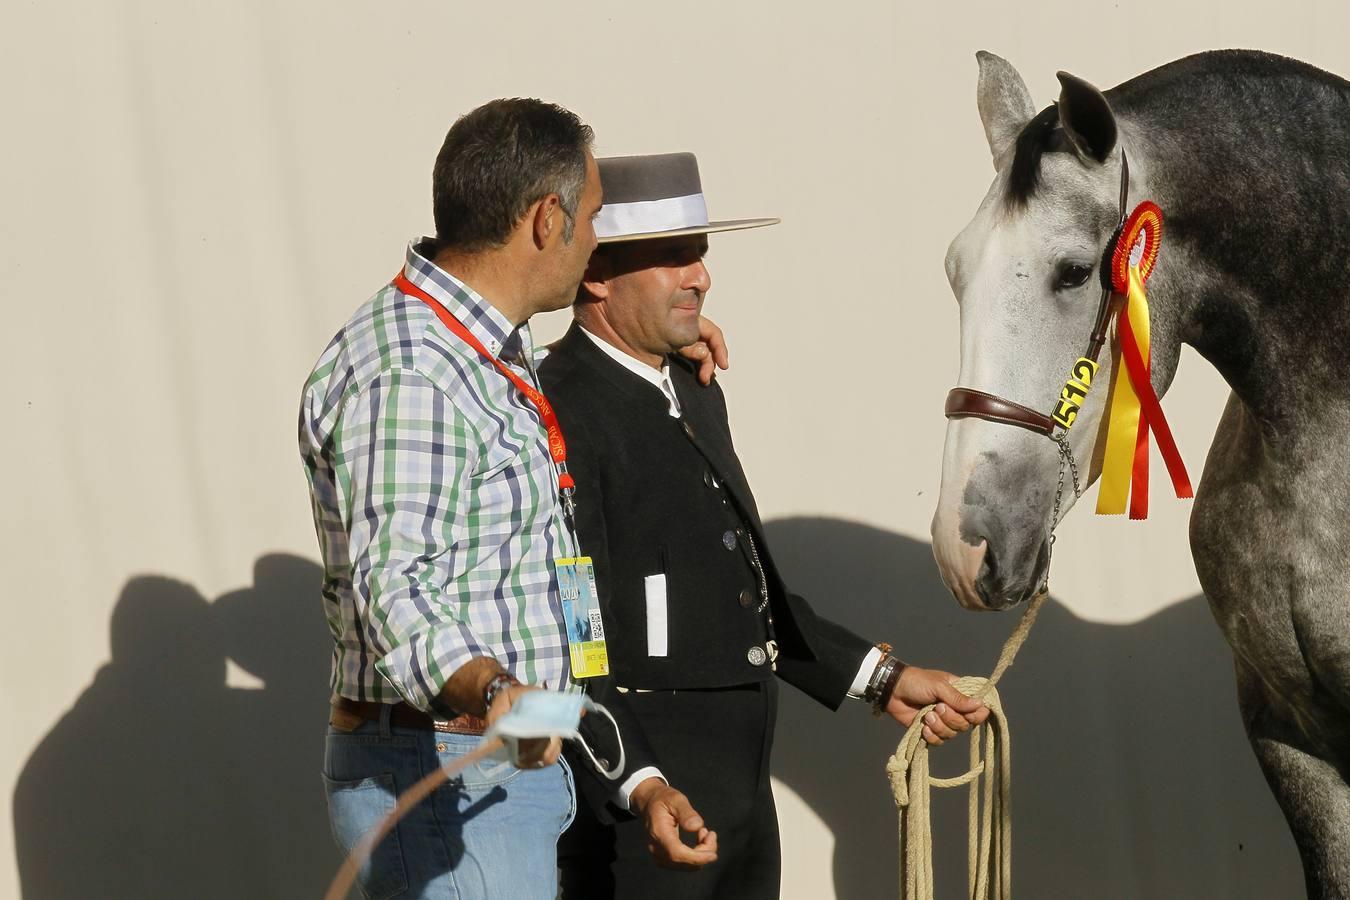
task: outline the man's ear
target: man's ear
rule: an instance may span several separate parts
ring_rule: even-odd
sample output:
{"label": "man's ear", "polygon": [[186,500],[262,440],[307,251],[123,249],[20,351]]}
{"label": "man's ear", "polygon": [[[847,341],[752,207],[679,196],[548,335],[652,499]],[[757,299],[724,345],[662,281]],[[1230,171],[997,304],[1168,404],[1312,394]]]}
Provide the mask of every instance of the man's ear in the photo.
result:
{"label": "man's ear", "polygon": [[609,282],[605,281],[591,281],[590,273],[587,270],[586,278],[582,278],[582,285],[594,300],[609,300]]}
{"label": "man's ear", "polygon": [[562,229],[562,211],[560,205],[560,197],[556,194],[549,194],[536,203],[533,208],[532,221],[532,235],[537,248],[542,249],[548,242],[556,229]]}
{"label": "man's ear", "polygon": [[607,301],[610,292],[608,281],[611,274],[606,260],[603,254],[598,252],[593,254],[588,263],[581,282],[582,291],[578,294],[589,294],[589,301]]}

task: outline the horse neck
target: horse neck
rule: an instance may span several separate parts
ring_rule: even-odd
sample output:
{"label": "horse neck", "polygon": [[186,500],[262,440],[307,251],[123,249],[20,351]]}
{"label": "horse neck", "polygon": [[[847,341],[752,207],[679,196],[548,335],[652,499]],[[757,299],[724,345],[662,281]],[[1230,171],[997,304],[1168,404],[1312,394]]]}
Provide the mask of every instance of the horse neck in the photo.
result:
{"label": "horse neck", "polygon": [[1146,162],[1148,196],[1162,207],[1166,221],[1162,253],[1167,259],[1150,291],[1151,306],[1157,305],[1160,330],[1177,342],[1188,343],[1213,364],[1254,417],[1273,436],[1295,435],[1303,423],[1335,406],[1335,418],[1350,421],[1350,387],[1338,377],[1346,347],[1350,347],[1350,311],[1343,279],[1350,253],[1350,132],[1339,125],[1289,139],[1284,129],[1249,130],[1242,121],[1230,129],[1212,119],[1190,130],[1141,118],[1129,124]]}

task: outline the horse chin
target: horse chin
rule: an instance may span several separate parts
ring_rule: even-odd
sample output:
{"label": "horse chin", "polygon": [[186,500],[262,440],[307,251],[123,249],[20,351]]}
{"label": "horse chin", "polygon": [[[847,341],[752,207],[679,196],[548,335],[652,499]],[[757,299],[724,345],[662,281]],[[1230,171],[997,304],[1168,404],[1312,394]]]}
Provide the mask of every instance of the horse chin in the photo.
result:
{"label": "horse chin", "polygon": [[1049,564],[1049,541],[1042,541],[1037,547],[1030,565],[1020,564],[1004,568],[995,552],[986,553],[973,587],[983,609],[1001,612],[1031,600],[1045,583]]}
{"label": "horse chin", "polygon": [[[1035,594],[1035,588],[1023,588],[1002,584],[996,568],[992,571],[987,563],[993,558],[987,552],[987,543],[983,541],[975,547],[961,544],[956,558],[965,565],[953,565],[954,559],[948,554],[938,553],[939,568],[944,582],[958,603],[965,609],[978,612],[1004,611],[1028,600]],[[1038,564],[1028,584],[1039,585],[1043,581],[1044,569],[1039,558]]]}
{"label": "horse chin", "polygon": [[980,609],[984,611],[1002,612],[1013,608],[1025,602],[1032,596],[1032,592],[1013,595],[1009,594],[992,596],[987,595],[983,590],[977,587],[980,600]]}

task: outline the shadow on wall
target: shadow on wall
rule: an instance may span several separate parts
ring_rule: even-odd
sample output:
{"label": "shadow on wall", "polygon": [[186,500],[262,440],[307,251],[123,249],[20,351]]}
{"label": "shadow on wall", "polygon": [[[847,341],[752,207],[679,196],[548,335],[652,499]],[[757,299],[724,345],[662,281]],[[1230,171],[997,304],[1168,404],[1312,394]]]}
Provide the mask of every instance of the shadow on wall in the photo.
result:
{"label": "shadow on wall", "polygon": [[[330,646],[317,595],[322,574],[315,563],[284,554],[259,558],[253,586],[207,602],[192,586],[164,577],[137,577],[124,586],[111,621],[112,659],[36,749],[19,778],[12,809],[23,897],[27,900],[65,900],[69,898],[268,898],[317,896],[340,864],[329,833],[321,779]],[[234,689],[226,686],[226,657],[264,682],[261,689]]]}
{"label": "shadow on wall", "polygon": [[[315,897],[340,863],[329,835],[320,777],[330,647],[317,598],[320,568],[301,558],[272,554],[257,561],[254,586],[207,602],[192,586],[159,576],[129,581],[112,615],[112,660],[36,749],[19,778],[13,808],[19,870],[25,899]],[[1230,657],[1202,599],[1196,597],[1130,627],[1080,621],[1055,601],[1047,602],[1032,638],[1002,684],[1014,748],[1014,877],[1018,896],[1038,898],[1261,898],[1301,896],[1302,882],[1294,846],[1245,740],[1237,712]],[[966,674],[986,673],[1016,618],[962,612],[938,580],[928,544],[856,524],[824,519],[791,519],[767,527],[785,575],[823,613],[869,636],[892,641],[909,660]],[[834,715],[790,689],[782,694],[774,774],[802,797],[835,835],[834,882],[840,900],[896,896],[895,812],[883,770],[901,732],[852,703]],[[940,897],[965,891],[965,792],[943,791],[935,800],[936,870]],[[261,690],[233,689],[224,683],[227,657],[265,682]],[[936,774],[962,770],[967,746],[961,741],[934,754]]]}
{"label": "shadow on wall", "polygon": [[[1129,627],[1083,622],[1053,599],[1047,602],[1024,650],[999,686],[1013,736],[1014,895],[1038,898],[1265,898],[1302,896],[1303,884],[1296,849],[1245,738],[1236,702],[1231,655],[1202,597],[1195,597]],[[849,522],[806,518],[782,520],[767,525],[775,555],[789,584],[811,600],[817,611],[875,639],[892,641],[902,658],[963,674],[987,674],[1016,619],[1013,615],[975,614],[960,609],[939,580],[929,544]],[[896,814],[884,768],[902,732],[889,720],[875,720],[854,702],[834,715],[796,691],[782,692],[773,774],[801,796],[835,835],[833,878],[840,900],[897,896]],[[934,800],[935,877],[940,898],[965,895],[966,791],[940,790]],[[952,775],[965,770],[969,743],[961,739],[932,755],[934,775]]]}

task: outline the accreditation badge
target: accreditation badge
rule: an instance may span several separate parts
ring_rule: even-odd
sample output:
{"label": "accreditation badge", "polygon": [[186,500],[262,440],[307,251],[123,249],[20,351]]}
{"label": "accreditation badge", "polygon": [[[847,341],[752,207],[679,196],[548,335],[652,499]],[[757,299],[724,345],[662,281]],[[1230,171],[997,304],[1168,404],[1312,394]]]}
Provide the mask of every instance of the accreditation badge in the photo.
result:
{"label": "accreditation badge", "polygon": [[561,558],[555,562],[569,647],[572,678],[582,679],[609,674],[609,668],[605,637],[592,561],[590,557]]}

